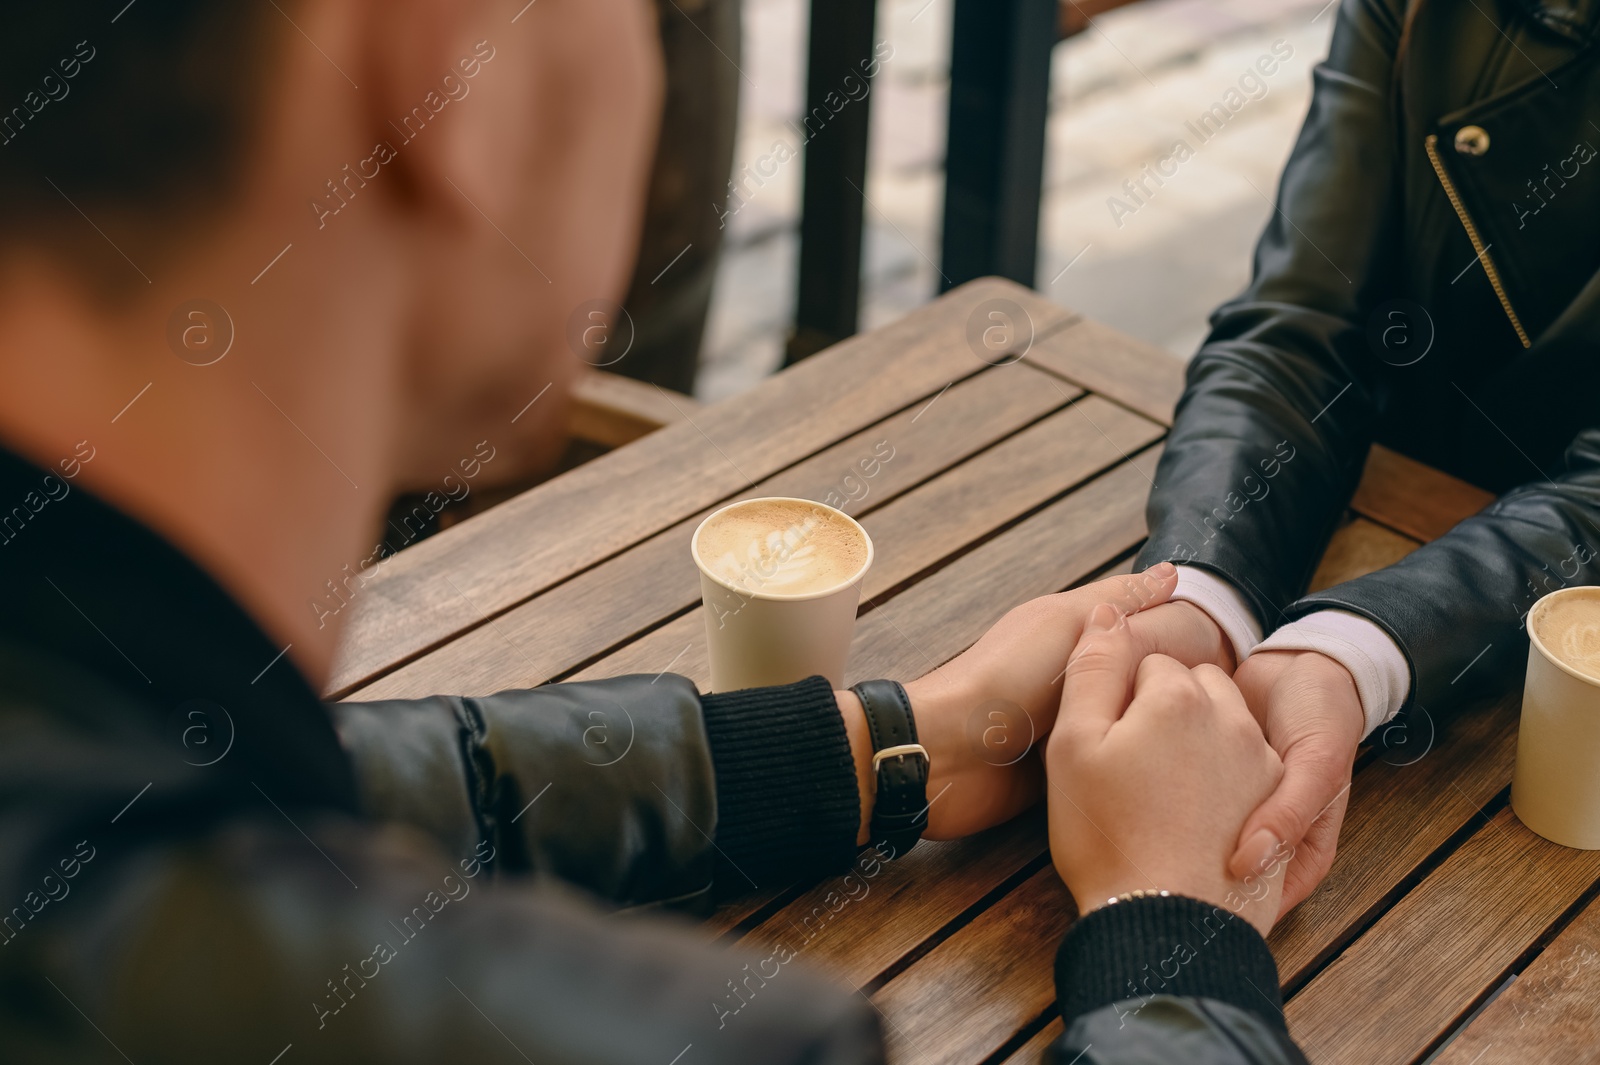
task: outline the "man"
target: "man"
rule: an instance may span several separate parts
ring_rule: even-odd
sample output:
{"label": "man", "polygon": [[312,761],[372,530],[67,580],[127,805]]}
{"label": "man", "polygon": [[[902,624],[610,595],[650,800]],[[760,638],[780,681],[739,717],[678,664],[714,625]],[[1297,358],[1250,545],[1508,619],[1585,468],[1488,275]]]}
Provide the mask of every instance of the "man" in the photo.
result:
{"label": "man", "polygon": [[[484,697],[322,706],[340,615],[306,609],[361,556],[393,493],[470,458],[493,425],[497,454],[516,465],[546,456],[557,441],[565,394],[580,361],[562,342],[570,309],[617,292],[628,274],[657,99],[657,59],[636,0],[330,0],[328,3],[212,5],[199,0],[40,7],[0,42],[0,1054],[6,1061],[870,1062],[881,1059],[876,1012],[864,998],[769,960],[714,950],[683,929],[652,921],[607,919],[580,892],[620,906],[667,909],[845,867],[866,842],[977,832],[1033,804],[1044,791],[1039,757],[991,766],[965,739],[973,707],[1003,699],[1028,711],[1040,736],[1054,724],[1069,655],[1097,602],[1096,632],[1120,644],[1082,660],[1120,680],[1087,688],[1081,746],[1058,744],[1051,757],[1122,781],[1080,794],[1052,823],[1064,853],[1090,854],[1102,820],[1184,899],[1129,900],[1086,925],[1061,955],[1076,1018],[1120,1028],[1115,1001],[1162,931],[1197,916],[1215,927],[1207,964],[1139,995],[1161,1001],[1133,1027],[1147,1038],[1175,1039],[1204,1020],[1219,1056],[1241,1038],[1286,1047],[1276,1004],[1221,975],[1239,964],[1275,987],[1269,956],[1223,865],[1222,839],[1274,780],[1274,758],[1205,708],[1228,699],[1167,658],[1133,679],[1140,649],[1180,638],[1116,624],[1143,603],[1162,603],[1177,581],[1173,566],[1024,604],[938,674],[908,685],[835,692],[822,679],[703,697],[683,677],[623,678]],[[1170,776],[1218,779],[1215,808],[1176,843],[1130,812],[1120,788]],[[588,715],[621,705],[636,723],[628,757],[599,769],[584,757]],[[1131,723],[1185,708],[1199,732],[1102,753],[1131,697]],[[1109,897],[1158,886],[1131,879],[1139,867],[1074,862],[1085,911]],[[928,754],[895,775],[873,765],[878,721],[912,730]]]}
{"label": "man", "polygon": [[[1413,0],[1349,0],[1341,6],[1327,62],[1317,68],[1311,112],[1283,174],[1277,209],[1259,243],[1251,285],[1212,316],[1212,332],[1194,360],[1149,504],[1150,537],[1140,560],[1183,563],[1179,592],[1148,619],[1214,641],[1219,665],[1229,666],[1287,768],[1281,787],[1244,828],[1233,869],[1239,873],[1285,844],[1295,849],[1284,904],[1297,904],[1329,870],[1346,806],[1354,756],[1363,737],[1427,744],[1446,715],[1469,700],[1515,689],[1528,653],[1522,618],[1540,596],[1563,585],[1600,583],[1600,362],[1594,355],[1600,320],[1600,221],[1591,187],[1600,72],[1590,47],[1600,8],[1555,0],[1473,7]],[[1394,565],[1308,596],[1304,587],[1350,499],[1375,440],[1499,493],[1497,502]]]}

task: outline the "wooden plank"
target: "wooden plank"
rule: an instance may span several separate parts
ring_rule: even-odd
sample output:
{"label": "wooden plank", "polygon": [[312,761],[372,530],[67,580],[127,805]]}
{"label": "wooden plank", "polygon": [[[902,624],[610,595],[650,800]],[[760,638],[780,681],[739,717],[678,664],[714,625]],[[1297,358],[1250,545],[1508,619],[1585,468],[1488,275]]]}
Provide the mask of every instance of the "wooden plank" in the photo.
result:
{"label": "wooden plank", "polygon": [[[439,691],[478,695],[543,683],[694,604],[701,594],[697,571],[689,559],[689,539],[709,507],[613,559],[583,573],[354,693],[355,698],[416,697]],[[1082,394],[1068,385],[1057,391],[1054,379],[1025,367],[1001,367],[950,387],[750,488],[740,495],[788,495],[835,502],[855,517],[870,513],[935,474],[1015,432],[1018,427]],[[861,462],[867,462],[876,475],[863,477]]]}
{"label": "wooden plank", "polygon": [[[877,558],[863,585],[863,596],[869,602],[1088,476],[1121,461],[1124,454],[1159,435],[1160,428],[1095,396],[1043,421],[872,514],[862,521],[877,546]],[[698,608],[577,674],[573,679],[589,679],[631,672],[658,672],[669,668],[703,685],[709,678],[702,614]],[[1109,546],[1103,555],[1098,550],[1057,587],[1117,555]],[[862,659],[862,633],[874,628],[869,620],[858,626],[850,671]],[[881,674],[893,676],[921,675],[930,666],[905,663],[915,670]],[[1142,501],[1123,500],[1124,509],[1142,511]],[[1149,471],[1155,467],[1147,452],[1136,459]],[[1132,477],[1144,477],[1136,467],[1122,463]]]}
{"label": "wooden plank", "polygon": [[1145,537],[1144,504],[1145,467],[1153,468],[1159,448],[1153,448],[1120,465],[960,558],[865,616],[859,624],[846,679],[849,683],[878,676],[918,676],[969,646],[1005,612],[1026,600],[1066,588],[1136,545]]}
{"label": "wooden plank", "polygon": [[1288,1024],[1310,1059],[1322,1065],[1411,1061],[1423,1055],[1468,1013],[1600,878],[1600,851],[1577,851],[1547,842],[1522,826],[1507,808],[1501,810],[1287,1005]]}
{"label": "wooden plank", "polygon": [[1115,400],[1164,425],[1171,425],[1174,407],[1184,388],[1185,361],[1089,319],[1078,321],[1071,330],[1060,331],[1036,340],[1024,360],[1046,369],[1090,391]]}
{"label": "wooden plank", "polygon": [[1501,1062],[1592,1062],[1600,1058],[1600,900],[1592,901],[1514,981],[1435,1060],[1436,1065],[1494,1065]]}
{"label": "wooden plank", "polygon": [[994,1053],[1019,1031],[1049,1008],[1054,999],[1052,961],[1060,940],[1075,915],[1075,906],[1053,867],[1045,867],[884,986],[873,998],[884,1014],[889,1061],[895,1065],[971,1065]]}
{"label": "wooden plank", "polygon": [[1002,1065],[1040,1065],[1045,1051],[1065,1033],[1065,1024],[1059,1016],[1055,1017],[1013,1054],[1004,1059]]}
{"label": "wooden plank", "polygon": [[1438,538],[1464,518],[1481,510],[1494,500],[1493,494],[1379,445],[1374,445],[1369,454],[1360,484],[1352,501],[1352,508],[1364,516],[1424,542]]}
{"label": "wooden plank", "polygon": [[1322,963],[1357,935],[1441,849],[1508,785],[1514,760],[1518,698],[1514,696],[1464,712],[1435,735],[1433,719],[1421,713],[1400,745],[1372,759],[1356,773],[1336,858],[1327,878],[1309,898],[1279,921],[1269,938],[1285,988],[1297,988]]}
{"label": "wooden plank", "polygon": [[[1184,389],[1184,363],[1155,348],[1092,321],[1082,320],[1070,330],[1059,331],[1036,342],[1025,359],[1095,393],[1107,396],[1163,424],[1171,425],[1173,410]],[[1494,500],[1493,494],[1380,445],[1373,445],[1351,506],[1357,513],[1422,542],[1438,538],[1464,518],[1479,511]]]}
{"label": "wooden plank", "polygon": [[1386,567],[1408,554],[1418,546],[1418,542],[1364,518],[1356,517],[1341,525],[1332,538],[1311,580],[1308,591],[1315,592]]}
{"label": "wooden plank", "polygon": [[737,897],[721,905],[696,926],[709,939],[715,940],[731,932],[762,909],[777,900],[788,888],[766,888]]}
{"label": "wooden plank", "polygon": [[343,693],[607,557],[880,420],[914,400],[983,367],[964,339],[968,318],[984,299],[1003,297],[1025,306],[1043,332],[1063,326],[1069,314],[1021,287],[995,278],[965,285],[890,326],[847,341],[740,396],[651,435],[648,441],[620,448],[398,554],[359,590],[327,691]]}
{"label": "wooden plank", "polygon": [[569,431],[572,436],[611,448],[619,447],[666,425],[693,417],[700,409],[699,403],[691,397],[621,375],[593,369],[581,377],[575,388],[569,419]]}
{"label": "wooden plank", "polygon": [[957,841],[923,842],[896,861],[859,863],[848,873],[827,878],[747,934],[740,942],[768,948],[783,944],[833,976],[858,987],[867,984],[1041,855],[1046,846],[1044,811],[1040,809],[988,832]]}

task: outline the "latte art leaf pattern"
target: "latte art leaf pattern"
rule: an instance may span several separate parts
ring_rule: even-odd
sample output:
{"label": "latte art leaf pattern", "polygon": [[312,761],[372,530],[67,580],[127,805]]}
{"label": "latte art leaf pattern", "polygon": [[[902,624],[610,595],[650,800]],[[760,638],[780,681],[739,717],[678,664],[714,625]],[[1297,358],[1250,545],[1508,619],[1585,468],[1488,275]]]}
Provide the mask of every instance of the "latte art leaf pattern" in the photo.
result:
{"label": "latte art leaf pattern", "polygon": [[871,545],[862,528],[847,516],[810,500],[777,497],[742,501],[709,516],[696,533],[694,551],[707,576],[746,595],[784,598],[826,595],[839,590],[863,573],[871,558]]}
{"label": "latte art leaf pattern", "polygon": [[1580,671],[1595,677],[1600,677],[1600,621],[1592,620],[1574,623],[1561,634],[1558,643],[1553,649],[1559,657]]}
{"label": "latte art leaf pattern", "polygon": [[783,530],[772,530],[763,538],[752,540],[747,545],[742,558],[735,552],[727,552],[718,560],[717,570],[726,580],[752,591],[764,590],[780,593],[797,584],[814,580],[821,559],[810,536],[816,525],[814,517]]}
{"label": "latte art leaf pattern", "polygon": [[1537,607],[1532,617],[1532,626],[1550,654],[1573,669],[1600,682],[1600,588],[1573,588],[1555,594]]}

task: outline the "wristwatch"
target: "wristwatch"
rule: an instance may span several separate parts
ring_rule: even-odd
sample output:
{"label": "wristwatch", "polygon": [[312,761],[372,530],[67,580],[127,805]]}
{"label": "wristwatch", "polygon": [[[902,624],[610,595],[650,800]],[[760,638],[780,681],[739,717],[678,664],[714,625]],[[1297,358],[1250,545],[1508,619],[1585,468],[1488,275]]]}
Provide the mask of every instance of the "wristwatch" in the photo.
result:
{"label": "wristwatch", "polygon": [[890,859],[905,854],[921,838],[928,821],[927,785],[930,762],[925,748],[918,742],[916,725],[909,699],[901,684],[887,679],[861,682],[850,689],[861,701],[873,746],[875,793],[873,811],[869,826],[870,841],[888,849]]}

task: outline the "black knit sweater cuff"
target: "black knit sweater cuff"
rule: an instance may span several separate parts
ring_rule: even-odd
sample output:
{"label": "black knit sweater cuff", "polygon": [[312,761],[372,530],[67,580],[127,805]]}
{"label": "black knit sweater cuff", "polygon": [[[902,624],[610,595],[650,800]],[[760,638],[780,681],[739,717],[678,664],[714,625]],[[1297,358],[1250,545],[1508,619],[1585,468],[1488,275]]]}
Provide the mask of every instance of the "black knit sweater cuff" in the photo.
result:
{"label": "black knit sweater cuff", "polygon": [[1263,938],[1249,923],[1222,908],[1184,897],[1133,899],[1105,906],[1081,918],[1069,929],[1056,958],[1056,984],[1062,1015],[1069,1027],[1078,1016],[1117,1002],[1125,1013],[1134,1014],[1154,995],[1209,998],[1254,1013],[1279,1030],[1286,1031],[1276,964]]}
{"label": "black knit sweater cuff", "polygon": [[857,779],[848,737],[830,683],[819,675],[794,684],[701,696],[703,712],[715,774],[718,813],[715,840],[719,852],[714,884],[719,894],[779,886],[789,878],[847,867],[854,857],[861,810]]}

